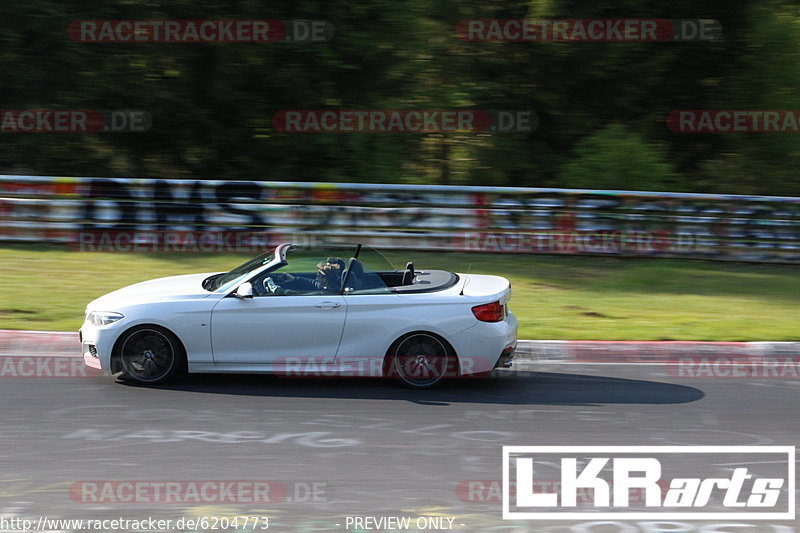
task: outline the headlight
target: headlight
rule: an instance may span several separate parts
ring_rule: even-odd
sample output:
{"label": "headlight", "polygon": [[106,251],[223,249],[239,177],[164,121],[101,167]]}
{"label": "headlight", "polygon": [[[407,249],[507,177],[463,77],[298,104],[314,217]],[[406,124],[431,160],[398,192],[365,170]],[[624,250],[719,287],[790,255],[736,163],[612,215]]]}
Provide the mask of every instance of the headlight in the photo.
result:
{"label": "headlight", "polygon": [[122,314],[114,312],[93,311],[88,314],[87,319],[88,322],[95,326],[105,326],[124,318]]}

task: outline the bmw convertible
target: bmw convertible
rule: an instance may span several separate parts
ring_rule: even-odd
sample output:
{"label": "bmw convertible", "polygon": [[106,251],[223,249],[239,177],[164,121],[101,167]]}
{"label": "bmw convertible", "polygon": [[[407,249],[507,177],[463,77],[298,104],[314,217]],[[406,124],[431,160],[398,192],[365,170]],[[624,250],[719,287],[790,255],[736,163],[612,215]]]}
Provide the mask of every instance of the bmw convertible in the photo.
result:
{"label": "bmw convertible", "polygon": [[378,251],[359,245],[348,248],[313,249],[286,243],[227,272],[173,276],[135,284],[104,295],[88,304],[80,334],[85,364],[142,384],[164,383],[182,373],[267,373],[295,376],[363,376],[396,378],[413,388],[430,388],[448,377],[483,375],[499,367],[510,366],[516,344],[517,320],[507,307],[511,294],[510,282],[504,277],[415,268],[410,261],[403,270],[394,268]]}

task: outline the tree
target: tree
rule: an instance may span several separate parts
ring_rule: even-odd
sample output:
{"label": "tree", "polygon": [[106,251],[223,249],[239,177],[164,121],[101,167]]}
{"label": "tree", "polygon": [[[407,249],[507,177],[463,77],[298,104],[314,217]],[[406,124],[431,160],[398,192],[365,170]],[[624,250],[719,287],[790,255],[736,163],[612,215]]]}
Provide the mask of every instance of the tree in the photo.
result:
{"label": "tree", "polygon": [[624,125],[612,124],[579,141],[573,151],[571,159],[561,167],[560,177],[563,186],[571,188],[634,190],[670,190],[674,184],[676,175],[666,159],[666,152],[662,146],[648,142],[641,136],[628,130]]}

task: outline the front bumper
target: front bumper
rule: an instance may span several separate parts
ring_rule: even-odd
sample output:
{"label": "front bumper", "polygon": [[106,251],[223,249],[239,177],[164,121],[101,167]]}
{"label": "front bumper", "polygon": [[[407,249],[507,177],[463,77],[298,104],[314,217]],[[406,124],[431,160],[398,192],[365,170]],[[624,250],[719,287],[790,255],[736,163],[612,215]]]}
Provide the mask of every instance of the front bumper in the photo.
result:
{"label": "front bumper", "polygon": [[111,365],[111,354],[117,334],[116,329],[108,326],[98,327],[85,322],[79,331],[79,335],[81,344],[81,352],[85,364],[90,367],[104,371],[104,373],[110,373]]}
{"label": "front bumper", "polygon": [[97,369],[102,370],[102,366],[100,361],[98,357],[94,356],[90,351],[86,350],[86,346],[84,344],[83,351],[83,359],[85,364],[89,367]]}

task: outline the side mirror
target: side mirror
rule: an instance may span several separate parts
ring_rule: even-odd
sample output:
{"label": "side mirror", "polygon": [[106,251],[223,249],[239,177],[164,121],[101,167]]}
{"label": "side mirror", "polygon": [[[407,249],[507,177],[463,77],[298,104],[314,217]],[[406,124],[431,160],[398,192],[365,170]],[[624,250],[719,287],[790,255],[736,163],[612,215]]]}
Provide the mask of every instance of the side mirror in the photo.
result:
{"label": "side mirror", "polygon": [[233,294],[236,298],[241,299],[253,298],[253,290],[251,282],[245,282],[240,285]]}

